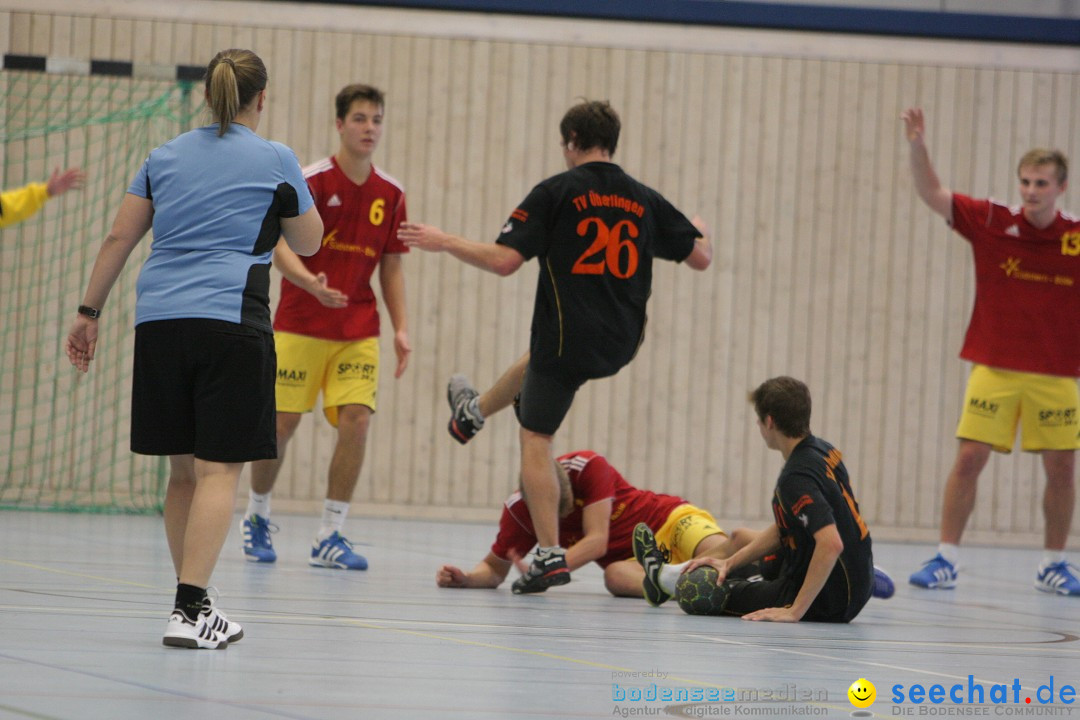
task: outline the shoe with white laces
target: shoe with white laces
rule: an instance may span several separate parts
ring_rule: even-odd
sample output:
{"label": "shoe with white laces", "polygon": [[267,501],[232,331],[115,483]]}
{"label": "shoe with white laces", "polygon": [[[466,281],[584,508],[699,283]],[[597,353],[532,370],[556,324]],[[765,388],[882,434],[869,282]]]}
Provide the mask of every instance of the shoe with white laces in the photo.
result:
{"label": "shoe with white laces", "polygon": [[240,525],[243,539],[243,548],[245,559],[251,562],[270,563],[275,562],[277,557],[272,545],[270,535],[278,530],[278,527],[259,515],[253,514],[243,518]]}
{"label": "shoe with white laces", "polygon": [[352,543],[339,533],[335,532],[320,542],[317,538],[313,543],[309,564],[316,567],[322,567],[338,569],[367,570],[368,565],[367,560],[362,556],[354,552]]}
{"label": "shoe with white laces", "polygon": [[447,397],[452,413],[448,426],[448,430],[452,437],[461,444],[467,444],[484,426],[484,420],[473,402],[479,395],[464,375],[456,374],[450,378],[447,389]]}
{"label": "shoe with white laces", "polygon": [[225,649],[228,645],[228,640],[222,635],[212,629],[207,620],[207,615],[201,612],[195,621],[189,620],[181,610],[174,610],[170,616],[162,642],[165,646],[195,649]]}
{"label": "shoe with white laces", "polygon": [[958,567],[946,560],[942,555],[939,554],[925,563],[921,569],[910,576],[909,580],[910,584],[929,589],[947,589],[955,587],[958,575]]}
{"label": "shoe with white laces", "polygon": [[203,608],[200,614],[205,617],[208,625],[217,633],[226,639],[228,643],[236,643],[244,637],[242,626],[238,623],[230,620],[216,606],[219,594],[216,588],[212,586],[207,588],[207,594],[203,604]]}
{"label": "shoe with white laces", "polygon": [[1080,581],[1077,577],[1077,572],[1080,572],[1080,568],[1065,561],[1049,564],[1040,564],[1034,584],[1035,588],[1043,592],[1065,595],[1080,595]]}

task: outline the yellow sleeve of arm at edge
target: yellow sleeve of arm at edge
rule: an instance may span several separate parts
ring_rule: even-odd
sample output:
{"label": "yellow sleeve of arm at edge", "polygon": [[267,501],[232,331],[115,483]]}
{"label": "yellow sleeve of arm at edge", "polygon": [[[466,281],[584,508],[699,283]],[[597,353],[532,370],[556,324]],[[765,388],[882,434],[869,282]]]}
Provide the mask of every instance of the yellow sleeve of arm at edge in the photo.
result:
{"label": "yellow sleeve of arm at edge", "polygon": [[0,228],[6,227],[22,221],[30,217],[42,208],[49,198],[46,183],[39,181],[14,190],[0,192]]}

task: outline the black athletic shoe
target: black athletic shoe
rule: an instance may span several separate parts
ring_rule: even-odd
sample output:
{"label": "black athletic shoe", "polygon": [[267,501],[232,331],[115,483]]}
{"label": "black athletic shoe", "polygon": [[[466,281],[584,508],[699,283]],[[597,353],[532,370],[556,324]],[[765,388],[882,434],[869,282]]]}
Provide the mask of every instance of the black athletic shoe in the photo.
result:
{"label": "black athletic shoe", "polygon": [[642,585],[645,598],[649,604],[655,607],[662,604],[671,598],[671,594],[662,588],[659,581],[660,572],[664,565],[671,559],[667,550],[658,547],[653,532],[645,523],[640,523],[634,528],[633,539],[634,556],[645,571],[645,578]]}
{"label": "black athletic shoe", "polygon": [[447,397],[452,413],[448,426],[448,430],[452,437],[461,444],[465,444],[475,436],[484,425],[484,419],[480,417],[472,402],[479,394],[463,375],[456,374],[451,377],[447,387]]}
{"label": "black athletic shoe", "polygon": [[517,594],[526,594],[542,592],[553,586],[564,585],[570,582],[571,578],[565,559],[565,552],[548,554],[545,558],[535,557],[528,571],[515,580],[512,586],[512,593]]}

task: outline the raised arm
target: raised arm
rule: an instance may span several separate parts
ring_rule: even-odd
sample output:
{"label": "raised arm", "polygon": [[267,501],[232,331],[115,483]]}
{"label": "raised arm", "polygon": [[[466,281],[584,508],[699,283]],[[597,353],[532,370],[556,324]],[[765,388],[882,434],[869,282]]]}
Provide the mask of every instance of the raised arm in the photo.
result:
{"label": "raised arm", "polygon": [[905,132],[909,147],[910,163],[916,190],[922,200],[935,212],[943,217],[951,224],[952,220],[952,192],[947,188],[943,187],[931,163],[925,143],[925,123],[924,114],[921,108],[908,108],[901,115],[905,125]]}
{"label": "raised arm", "polygon": [[456,258],[466,263],[501,276],[507,276],[519,269],[525,258],[515,249],[495,243],[481,243],[446,233],[434,226],[406,222],[401,224],[398,236],[406,246],[412,247],[431,252],[448,252]]}
{"label": "raised arm", "polygon": [[444,565],[437,571],[436,582],[439,587],[476,589],[481,588],[497,588],[507,576],[512,565],[511,561],[502,559],[489,552],[487,556],[471,570],[467,573],[454,566]]}
{"label": "raised arm", "polygon": [[688,267],[699,271],[707,269],[710,266],[712,258],[712,248],[708,226],[700,216],[695,215],[691,221],[696,228],[701,232],[701,237],[696,238],[694,248],[690,255],[684,261]]}

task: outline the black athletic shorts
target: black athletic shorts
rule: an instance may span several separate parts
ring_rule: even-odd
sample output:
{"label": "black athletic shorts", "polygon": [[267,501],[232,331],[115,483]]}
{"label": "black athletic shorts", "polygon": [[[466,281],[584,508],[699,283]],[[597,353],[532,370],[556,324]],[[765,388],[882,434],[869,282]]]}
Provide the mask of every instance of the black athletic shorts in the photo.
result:
{"label": "black athletic shorts", "polygon": [[520,396],[515,407],[521,426],[528,430],[545,435],[554,435],[571,407],[575,394],[588,378],[567,376],[546,371],[538,371],[530,364],[526,371]]}
{"label": "black athletic shorts", "polygon": [[212,319],[180,319],[140,323],[136,328],[132,402],[131,450],[137,454],[168,455],[192,454],[202,460],[233,463],[277,457],[275,397],[276,356],[272,334],[249,326]]}

